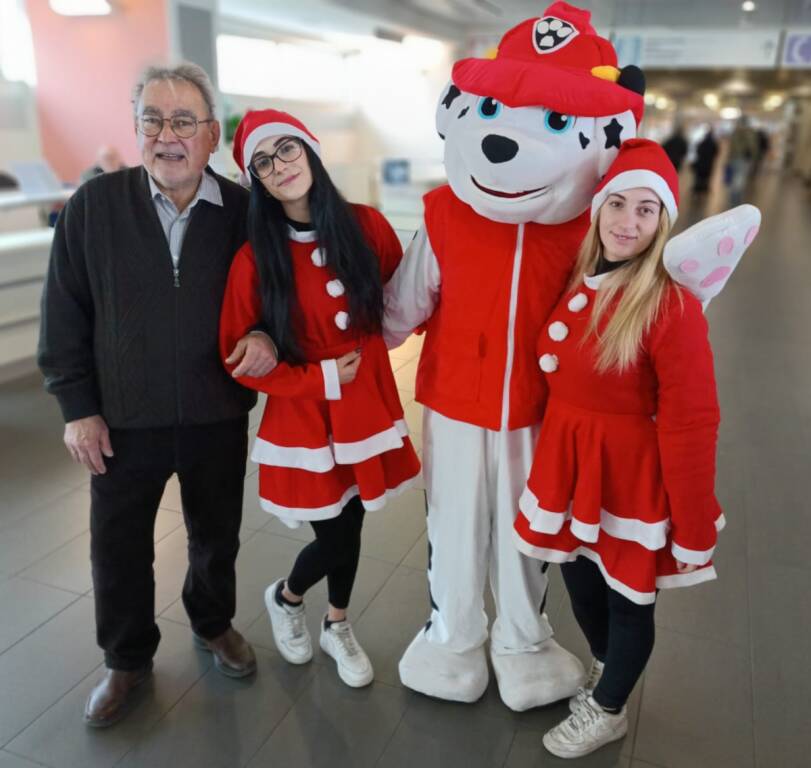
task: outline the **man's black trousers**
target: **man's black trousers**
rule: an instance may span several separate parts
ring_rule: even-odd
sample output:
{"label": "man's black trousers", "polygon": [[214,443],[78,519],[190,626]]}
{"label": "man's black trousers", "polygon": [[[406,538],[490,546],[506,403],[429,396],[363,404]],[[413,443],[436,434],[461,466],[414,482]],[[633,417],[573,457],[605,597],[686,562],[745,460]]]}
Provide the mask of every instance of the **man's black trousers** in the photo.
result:
{"label": "man's black trousers", "polygon": [[156,514],[167,480],[176,472],[180,484],[183,513],[188,536],[188,568],[181,596],[195,633],[210,640],[228,629],[235,612],[235,561],[238,554],[247,445],[247,416],[234,420],[205,425],[147,429],[111,430],[110,436],[114,457],[106,459],[107,473],[91,477],[91,556],[96,611],[97,639],[110,669],[135,670],[153,658],[161,636],[154,617],[154,530]]}

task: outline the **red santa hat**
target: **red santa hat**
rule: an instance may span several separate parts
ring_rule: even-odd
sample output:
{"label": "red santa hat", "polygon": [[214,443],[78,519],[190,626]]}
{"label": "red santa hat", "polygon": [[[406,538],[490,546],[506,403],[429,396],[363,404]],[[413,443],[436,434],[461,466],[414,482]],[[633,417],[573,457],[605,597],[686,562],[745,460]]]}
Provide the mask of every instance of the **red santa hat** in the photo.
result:
{"label": "red santa hat", "polygon": [[288,113],[272,109],[262,110],[248,111],[241,120],[234,135],[233,150],[233,156],[240,169],[245,173],[258,144],[270,136],[292,136],[300,139],[309,145],[316,154],[320,156],[320,142],[306,127],[303,123]]}
{"label": "red santa hat", "polygon": [[675,222],[678,214],[679,191],[678,174],[670,159],[660,145],[653,141],[646,139],[634,138],[623,142],[617,155],[607,173],[598,186],[592,201],[591,214],[592,221],[602,205],[610,194],[634,188],[648,188],[654,191],[662,202],[669,216],[671,225]]}
{"label": "red santa hat", "polygon": [[639,124],[644,108],[644,77],[637,67],[617,68],[617,55],[610,41],[597,35],[590,23],[591,12],[562,2],[553,2],[541,17],[526,20],[504,34],[494,59],[469,58],[457,62],[453,67],[452,81],[461,90],[481,96],[489,96],[510,107],[541,106],[569,115],[589,117],[609,116],[631,110]]}

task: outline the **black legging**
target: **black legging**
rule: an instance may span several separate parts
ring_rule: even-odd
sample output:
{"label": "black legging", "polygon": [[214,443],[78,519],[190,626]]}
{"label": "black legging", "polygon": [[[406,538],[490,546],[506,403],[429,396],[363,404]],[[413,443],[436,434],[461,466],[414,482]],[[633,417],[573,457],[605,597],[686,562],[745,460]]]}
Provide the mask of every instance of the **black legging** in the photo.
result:
{"label": "black legging", "polygon": [[593,656],[605,664],[603,674],[592,695],[599,705],[608,709],[618,709],[624,706],[643,671],[653,648],[655,636],[654,615],[655,604],[639,605],[608,587],[598,567],[582,555],[572,562],[561,564],[561,570],[571,601],[574,614],[590,646]]}
{"label": "black legging", "polygon": [[294,594],[301,596],[326,575],[327,580],[329,603],[338,610],[347,608],[356,575],[360,553],[362,525],[365,511],[359,496],[354,496],[344,507],[339,516],[327,520],[311,522],[316,538],[303,549],[298,556],[287,581],[287,589]]}

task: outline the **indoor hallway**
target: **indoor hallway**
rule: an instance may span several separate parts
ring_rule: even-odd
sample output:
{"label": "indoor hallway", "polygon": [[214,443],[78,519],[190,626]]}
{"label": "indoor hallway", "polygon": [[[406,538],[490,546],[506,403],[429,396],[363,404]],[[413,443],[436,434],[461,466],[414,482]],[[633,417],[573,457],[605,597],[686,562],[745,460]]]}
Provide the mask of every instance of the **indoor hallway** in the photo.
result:
{"label": "indoor hallway", "polygon": [[[541,734],[566,714],[565,703],[518,715],[503,707],[493,684],[477,705],[458,705],[430,700],[400,687],[396,661],[428,613],[424,495],[414,489],[366,520],[358,582],[350,612],[358,636],[374,663],[377,681],[368,689],[352,690],[340,683],[329,659],[317,650],[314,663],[298,669],[285,663],[274,649],[263,601],[264,586],[287,572],[310,529],[289,530],[258,509],[256,465],[248,468],[235,625],[256,645],[259,675],[247,681],[227,679],[213,669],[210,656],[195,649],[180,598],[187,549],[177,485],[171,482],[162,501],[156,532],[156,602],[163,639],[137,711],[113,729],[93,732],[80,720],[84,701],[101,671],[101,654],[95,644],[89,558],[88,477],[67,456],[56,402],[43,392],[37,375],[0,385],[0,687],[0,768],[160,768],[354,766],[530,767],[565,764],[542,749]],[[765,175],[752,186],[751,198],[763,211],[762,231],[724,292],[708,308],[722,412],[717,490],[728,521],[715,558],[720,580],[696,588],[662,593],[657,610],[657,643],[651,663],[631,702],[631,729],[624,740],[572,765],[647,768],[797,768],[808,765],[811,743],[807,714],[811,693],[811,600],[809,485],[811,430],[811,229],[811,193],[791,176]],[[412,399],[420,340],[414,337],[390,355],[416,446],[420,446],[421,407]],[[573,620],[557,569],[553,567],[548,611],[560,642],[587,660],[586,647]],[[717,192],[706,200],[684,200],[682,227],[724,206]],[[327,602],[323,583],[308,597],[308,622],[313,633]],[[251,415],[254,433],[260,410]]]}

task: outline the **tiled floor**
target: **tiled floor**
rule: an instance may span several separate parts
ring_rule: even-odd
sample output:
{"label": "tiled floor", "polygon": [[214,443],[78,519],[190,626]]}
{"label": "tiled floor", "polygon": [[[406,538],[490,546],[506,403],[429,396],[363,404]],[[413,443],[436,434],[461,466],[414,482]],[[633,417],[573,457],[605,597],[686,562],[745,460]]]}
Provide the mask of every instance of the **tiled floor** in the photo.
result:
{"label": "tiled floor", "polygon": [[[377,675],[373,687],[353,691],[339,683],[329,659],[318,653],[313,664],[300,669],[286,664],[275,652],[263,606],[263,587],[288,570],[308,531],[290,531],[257,509],[255,473],[247,478],[242,550],[238,561],[239,605],[235,623],[257,647],[260,674],[248,682],[225,679],[212,668],[210,657],[194,649],[179,595],[185,567],[185,538],[176,483],[168,486],[158,520],[156,567],[158,619],[163,636],[152,681],[144,687],[139,708],[126,720],[106,732],[89,730],[81,722],[82,704],[100,671],[101,655],[95,645],[88,551],[88,478],[66,458],[57,409],[34,376],[0,387],[0,768],[99,768],[339,766],[538,766],[563,764],[542,750],[541,733],[564,715],[563,704],[517,715],[503,707],[493,686],[475,706],[432,701],[401,688],[397,675],[398,656],[426,617],[424,498],[420,490],[407,493],[366,524],[359,578],[351,609],[358,635],[373,659]],[[718,488],[729,521],[716,559],[721,580],[692,590],[662,594],[658,608],[658,637],[653,659],[631,702],[631,728],[627,739],[577,764],[629,768],[791,768],[810,765],[811,637],[810,509],[807,493],[811,428],[811,282],[809,193],[792,180],[767,177],[753,194],[764,210],[764,231],[724,293],[709,309],[723,411]],[[413,401],[418,338],[391,353],[408,420],[419,447],[421,407]],[[549,610],[561,642],[585,658],[587,650],[571,615],[555,568]],[[307,600],[312,631],[327,600],[322,585]],[[717,209],[718,200],[685,205],[687,222]]]}

